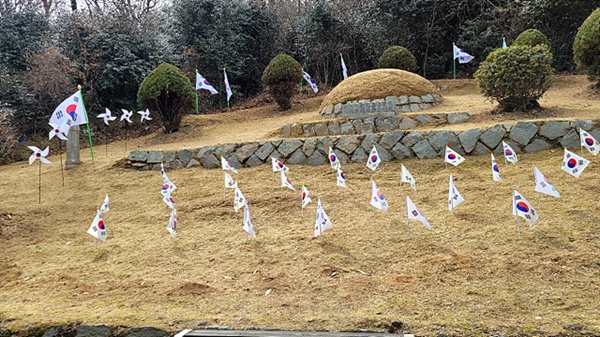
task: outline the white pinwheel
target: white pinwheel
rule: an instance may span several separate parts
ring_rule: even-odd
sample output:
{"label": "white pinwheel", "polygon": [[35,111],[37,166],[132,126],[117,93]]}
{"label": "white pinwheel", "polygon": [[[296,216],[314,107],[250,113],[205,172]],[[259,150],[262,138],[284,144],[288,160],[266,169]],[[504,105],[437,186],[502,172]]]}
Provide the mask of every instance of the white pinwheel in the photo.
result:
{"label": "white pinwheel", "polygon": [[144,110],[146,111],[138,111],[137,113],[141,115],[141,122],[143,122],[145,120],[151,120],[153,119],[149,117],[150,113],[149,109]]}
{"label": "white pinwheel", "polygon": [[46,147],[43,151],[38,148],[39,147],[32,146],[28,146],[28,148],[32,150],[33,154],[29,157],[29,162],[30,166],[36,159],[38,159],[43,163],[48,164],[52,163],[50,161],[45,158],[49,153],[49,147]]}
{"label": "white pinwheel", "polygon": [[49,123],[49,124],[52,128],[52,129],[49,133],[49,138],[50,140],[55,136],[63,140],[67,140],[67,137],[70,127],[66,122],[61,125],[58,125],[54,123]]}
{"label": "white pinwheel", "polygon": [[129,111],[125,109],[121,109],[123,113],[120,118],[120,121],[126,120],[127,122],[132,123],[131,119],[130,119],[133,113],[133,111]]}
{"label": "white pinwheel", "polygon": [[108,121],[112,121],[116,120],[116,117],[111,115],[113,114],[111,112],[108,108],[105,108],[105,113],[97,115],[97,118],[103,118],[105,124],[108,125],[109,125]]}

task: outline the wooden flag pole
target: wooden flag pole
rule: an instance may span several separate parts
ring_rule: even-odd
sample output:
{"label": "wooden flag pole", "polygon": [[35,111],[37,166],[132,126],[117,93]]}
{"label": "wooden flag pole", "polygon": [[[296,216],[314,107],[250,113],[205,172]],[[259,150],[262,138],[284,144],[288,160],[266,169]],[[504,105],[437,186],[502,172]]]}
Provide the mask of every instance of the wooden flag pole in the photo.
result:
{"label": "wooden flag pole", "polygon": [[65,186],[64,173],[64,169],[62,157],[61,141],[59,137],[58,140],[59,150],[60,160],[61,170],[62,180],[62,184],[63,188]]}
{"label": "wooden flag pole", "polygon": [[41,160],[39,160],[38,181],[38,201],[40,205],[41,203]]}

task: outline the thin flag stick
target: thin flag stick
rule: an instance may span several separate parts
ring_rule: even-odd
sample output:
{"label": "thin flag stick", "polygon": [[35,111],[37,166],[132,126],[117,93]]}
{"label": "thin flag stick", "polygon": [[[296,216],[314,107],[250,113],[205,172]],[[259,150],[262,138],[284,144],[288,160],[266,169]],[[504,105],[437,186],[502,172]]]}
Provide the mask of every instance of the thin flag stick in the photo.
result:
{"label": "thin flag stick", "polygon": [[408,238],[409,240],[410,238],[410,229],[409,216],[408,211],[409,213],[408,206],[408,196],[406,196],[405,199],[407,206],[407,216],[406,214],[407,220]]}
{"label": "thin flag stick", "polygon": [[[198,89],[196,86],[195,93],[195,99],[196,115],[200,114],[199,113],[198,100]],[[196,71],[196,77],[198,73],[198,72],[197,68]],[[197,82],[196,85],[197,87]]]}
{"label": "thin flag stick", "polygon": [[41,203],[41,159],[38,164],[39,164],[38,177],[39,175],[38,182],[38,201],[40,205]]}
{"label": "thin flag stick", "polygon": [[538,194],[538,202],[541,209],[542,204],[541,201],[540,192],[536,193]]}
{"label": "thin flag stick", "polygon": [[107,158],[108,156],[108,147],[107,136],[106,132],[104,136],[105,140],[105,152],[106,152],[105,154]]}
{"label": "thin flag stick", "polygon": [[[520,224],[519,219],[518,212],[515,212],[515,216],[518,229],[518,235],[520,239],[521,233],[520,228]],[[513,210],[514,210],[516,206],[515,205],[515,192],[513,189]]]}
{"label": "thin flag stick", "polygon": [[456,79],[456,58],[454,54],[455,53],[454,48],[454,42],[453,44],[453,79]]}
{"label": "thin flag stick", "polygon": [[579,128],[580,140],[580,146],[581,156],[585,155],[583,153],[583,145],[581,141],[581,128]]}
{"label": "thin flag stick", "polygon": [[62,159],[62,155],[61,142],[60,138],[58,138],[59,150],[60,160],[62,179],[62,185],[64,188],[64,168]]}

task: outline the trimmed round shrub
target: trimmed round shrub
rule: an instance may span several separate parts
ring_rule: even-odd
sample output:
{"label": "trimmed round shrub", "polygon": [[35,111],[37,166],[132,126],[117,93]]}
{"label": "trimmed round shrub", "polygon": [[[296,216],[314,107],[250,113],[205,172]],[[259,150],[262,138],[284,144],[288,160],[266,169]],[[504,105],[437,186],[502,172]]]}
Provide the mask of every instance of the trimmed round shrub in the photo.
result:
{"label": "trimmed round shrub", "polygon": [[547,37],[543,33],[538,30],[534,29],[527,29],[518,36],[513,43],[513,45],[525,45],[533,47],[541,44],[546,45],[549,50],[550,46],[549,41]]}
{"label": "trimmed round shrub", "polygon": [[180,69],[173,65],[164,62],[151,72],[140,85],[137,95],[138,104],[143,108],[148,108],[151,112],[156,113],[161,121],[167,134],[178,131],[183,115],[190,112],[193,108],[194,96],[194,91],[191,83],[189,79]]}
{"label": "trimmed round shrub", "polygon": [[600,90],[600,8],[598,8],[587,18],[579,28],[574,41],[573,48],[575,62],[580,70],[585,72],[590,80],[596,82],[595,88]]}
{"label": "trimmed round shrub", "polygon": [[281,110],[289,110],[291,107],[291,99],[297,91],[297,87],[302,77],[302,68],[296,60],[287,54],[279,54],[271,60],[269,64],[265,69],[262,76],[262,81],[265,86],[268,93],[272,96],[279,106]]}
{"label": "trimmed round shrub", "polygon": [[399,46],[393,46],[384,51],[384,52],[379,59],[378,64],[378,68],[392,68],[404,70],[414,72],[416,68],[416,59],[414,55],[407,49],[403,47]]}
{"label": "trimmed round shrub", "polygon": [[485,61],[481,63],[474,76],[480,91],[483,95],[493,101],[498,101],[500,111],[512,111],[516,110],[527,111],[540,106],[537,101],[549,89],[553,80],[552,56],[546,45],[538,45],[533,47],[521,45],[513,45],[506,49],[498,49],[489,54]]}

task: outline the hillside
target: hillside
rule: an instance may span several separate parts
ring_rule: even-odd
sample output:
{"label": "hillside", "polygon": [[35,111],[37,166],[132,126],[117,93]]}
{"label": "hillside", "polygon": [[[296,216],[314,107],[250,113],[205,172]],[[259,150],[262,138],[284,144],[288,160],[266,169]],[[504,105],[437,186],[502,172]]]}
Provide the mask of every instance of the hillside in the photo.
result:
{"label": "hillside", "polygon": [[[242,214],[233,211],[231,190],[223,191],[223,171],[194,168],[168,172],[169,178],[179,187],[173,194],[178,210],[178,237],[174,244],[165,228],[170,212],[160,198],[161,172],[138,172],[115,165],[128,154],[122,141],[109,144],[107,157],[100,146],[93,166],[87,149],[80,152],[84,164],[65,173],[65,188],[62,184],[59,164],[42,166],[42,204],[37,203],[38,166],[22,162],[0,167],[0,325],[16,329],[34,325],[73,322],[132,326],[151,325],[173,330],[216,324],[242,329],[261,327],[306,330],[386,330],[394,320],[404,323],[401,330],[422,335],[445,334],[471,336],[508,335],[547,336],[565,333],[571,336],[578,327],[600,335],[600,206],[598,190],[600,183],[600,158],[584,154],[592,162],[578,180],[561,171],[562,151],[553,150],[520,156],[517,165],[499,165],[504,183],[492,183],[489,157],[469,157],[461,166],[445,169],[441,159],[383,163],[374,174],[362,164],[344,164],[349,189],[338,189],[330,167],[292,166],[288,176],[298,191],[306,184],[314,200],[303,215],[300,209],[300,193],[281,189],[269,166],[243,169],[234,177],[248,200],[258,237],[247,239],[242,230]],[[169,135],[156,134],[129,141],[129,149],[183,149],[223,143],[274,139],[281,124],[317,119],[322,96],[298,100],[290,112],[282,114],[273,105],[221,114],[187,116],[181,133]],[[429,112],[470,112],[472,121],[452,127],[464,128],[542,118],[577,119],[598,119],[600,100],[588,92],[584,76],[563,76],[540,102],[545,109],[533,115],[490,115],[493,105],[477,94],[473,81],[434,81],[446,100]],[[511,196],[513,188],[525,195],[538,211],[541,219],[531,228],[521,221],[521,237],[511,210]],[[86,231],[106,193],[112,201],[107,224],[109,239],[97,246]],[[532,168],[534,163],[561,193],[561,199],[535,195]],[[411,239],[407,237],[404,197],[408,194],[433,226],[429,232],[417,221],[410,222]],[[312,238],[317,197],[334,224],[321,240]],[[391,205],[389,213],[375,212],[369,204],[371,177],[375,180]],[[465,201],[452,214],[447,210],[448,177],[451,173]],[[406,165],[417,181],[417,192],[399,185],[400,164]],[[59,162],[58,155],[49,157],[54,164]]]}

